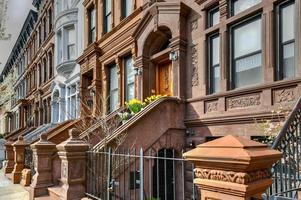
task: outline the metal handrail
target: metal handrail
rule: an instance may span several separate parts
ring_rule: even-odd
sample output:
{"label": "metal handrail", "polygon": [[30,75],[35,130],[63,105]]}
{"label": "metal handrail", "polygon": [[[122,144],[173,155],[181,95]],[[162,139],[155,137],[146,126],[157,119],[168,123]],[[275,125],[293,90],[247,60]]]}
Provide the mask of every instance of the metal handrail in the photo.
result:
{"label": "metal handrail", "polygon": [[298,109],[301,109],[301,97],[300,97],[294,107],[289,115],[289,116],[281,130],[279,132],[272,145],[272,149],[277,149],[279,147],[280,143],[281,142],[283,138],[285,138],[287,131],[289,128],[295,117],[298,112]]}

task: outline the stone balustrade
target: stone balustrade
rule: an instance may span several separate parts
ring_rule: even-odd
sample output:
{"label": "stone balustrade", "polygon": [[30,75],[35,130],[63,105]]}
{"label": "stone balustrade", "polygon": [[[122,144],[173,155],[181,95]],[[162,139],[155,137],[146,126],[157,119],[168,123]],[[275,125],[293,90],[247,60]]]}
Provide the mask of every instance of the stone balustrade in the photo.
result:
{"label": "stone balustrade", "polygon": [[229,135],[219,139],[206,143],[200,145],[196,148],[184,154],[184,157],[195,164],[195,183],[198,187],[201,193],[201,200],[239,200],[262,199],[261,196],[272,183],[271,174],[271,168],[274,163],[281,158],[281,153],[271,149],[266,145],[259,143],[250,140]]}

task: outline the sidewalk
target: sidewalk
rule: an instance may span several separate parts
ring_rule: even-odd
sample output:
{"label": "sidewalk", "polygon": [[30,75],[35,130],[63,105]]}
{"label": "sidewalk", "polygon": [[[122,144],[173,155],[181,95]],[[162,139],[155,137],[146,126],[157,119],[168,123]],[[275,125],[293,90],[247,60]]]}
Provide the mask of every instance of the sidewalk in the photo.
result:
{"label": "sidewalk", "polygon": [[12,184],[12,182],[6,178],[3,172],[3,170],[0,170],[0,200],[27,200],[29,199],[29,195],[28,193],[21,185],[17,184]]}

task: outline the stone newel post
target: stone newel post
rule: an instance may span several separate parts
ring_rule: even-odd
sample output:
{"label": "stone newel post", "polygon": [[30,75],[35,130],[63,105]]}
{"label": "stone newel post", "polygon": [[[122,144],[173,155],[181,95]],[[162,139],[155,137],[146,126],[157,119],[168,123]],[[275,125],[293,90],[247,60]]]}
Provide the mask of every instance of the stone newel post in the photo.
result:
{"label": "stone newel post", "polygon": [[207,200],[211,199],[218,200],[223,200],[227,199],[236,200],[250,200],[252,197],[255,198],[261,199],[261,194],[265,192],[268,187],[272,184],[271,174],[270,172],[272,164],[281,158],[281,153],[271,149],[266,145],[242,138],[229,135],[219,139],[206,143],[200,145],[196,148],[184,154],[184,157],[195,164],[195,183],[199,188],[201,192],[201,200]]}
{"label": "stone newel post", "polygon": [[53,143],[48,141],[47,139],[47,135],[46,134],[42,134],[39,141],[31,145],[31,148],[33,152],[33,158],[35,173],[33,177],[32,178],[32,182],[30,186],[30,199],[34,199],[36,197],[46,195],[48,192],[47,188],[53,185],[52,180],[52,155],[57,151],[56,149],[56,145]]}
{"label": "stone newel post", "polygon": [[13,145],[12,147],[13,142],[10,138],[5,144],[6,152],[6,156],[7,162],[6,166],[4,170],[4,173],[7,174],[12,172],[14,167],[14,156]]}
{"label": "stone newel post", "polygon": [[89,148],[88,144],[82,140],[79,139],[80,132],[76,129],[71,129],[69,132],[70,138],[61,144],[57,145],[58,153],[61,160],[61,180],[62,184],[61,195],[61,199],[69,200],[73,200],[80,199],[85,196],[85,181],[86,179],[85,175],[86,171],[86,152]]}
{"label": "stone newel post", "polygon": [[12,174],[12,181],[15,185],[15,183],[20,183],[22,174],[22,171],[24,167],[24,160],[25,146],[27,146],[27,145],[24,141],[22,136],[19,136],[17,141],[12,144],[14,151],[14,163],[15,161],[14,168]]}

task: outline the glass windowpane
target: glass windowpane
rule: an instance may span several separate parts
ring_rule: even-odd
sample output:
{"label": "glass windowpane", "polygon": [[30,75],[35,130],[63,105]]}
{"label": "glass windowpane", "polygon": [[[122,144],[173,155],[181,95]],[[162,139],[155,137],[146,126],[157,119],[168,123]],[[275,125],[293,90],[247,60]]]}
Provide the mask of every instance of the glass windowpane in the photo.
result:
{"label": "glass windowpane", "polygon": [[286,78],[294,77],[295,75],[295,43],[291,43],[283,46],[283,76],[284,80]]}
{"label": "glass windowpane", "polygon": [[235,15],[243,11],[248,9],[249,8],[250,8],[255,5],[260,3],[262,1],[260,0],[234,0],[233,7],[234,11],[233,9],[233,14]]}
{"label": "glass windowpane", "polygon": [[282,28],[281,32],[282,38],[282,42],[286,42],[295,38],[295,28],[294,30],[295,24],[295,13],[294,15],[295,8],[294,4],[291,4],[291,5],[283,7],[281,10],[281,22]]}
{"label": "glass windowpane", "polygon": [[241,87],[249,85],[257,84],[262,82],[262,57],[261,53],[259,53],[254,55],[242,58],[235,61],[235,87]]}
{"label": "glass windowpane", "polygon": [[235,43],[234,50],[234,54],[235,58],[257,51],[261,50],[261,22],[261,18],[257,20],[252,22],[234,29],[234,45]]}

